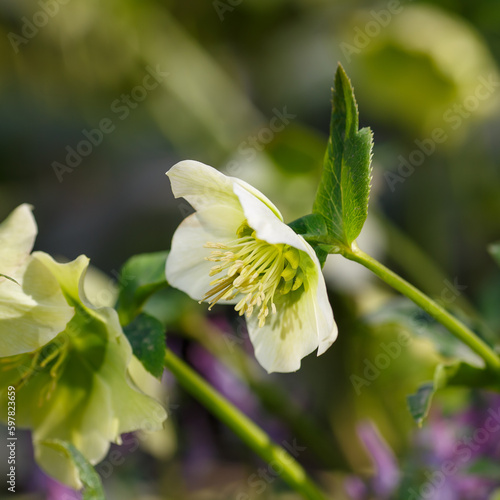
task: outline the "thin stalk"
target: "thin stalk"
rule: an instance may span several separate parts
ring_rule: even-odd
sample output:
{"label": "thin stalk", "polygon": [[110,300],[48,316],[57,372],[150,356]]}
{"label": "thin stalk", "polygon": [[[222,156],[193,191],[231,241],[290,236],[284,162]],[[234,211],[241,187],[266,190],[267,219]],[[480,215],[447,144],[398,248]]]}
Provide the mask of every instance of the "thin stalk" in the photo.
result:
{"label": "thin stalk", "polygon": [[436,302],[401,277],[367,254],[362,251],[354,244],[352,249],[344,249],[342,253],[347,259],[357,262],[370,270],[395,289],[406,296],[449,330],[454,335],[467,345],[475,352],[484,359],[487,367],[496,373],[500,373],[500,359],[490,346],[487,344],[465,325],[457,319]]}
{"label": "thin stalk", "polygon": [[183,361],[172,352],[168,350],[165,356],[165,367],[172,372],[181,386],[238,435],[242,441],[246,444],[264,460],[272,466],[274,470],[281,470],[280,474],[284,481],[298,493],[308,500],[327,500],[327,498],[308,476],[305,471],[285,449],[274,443],[266,433],[220,394]]}

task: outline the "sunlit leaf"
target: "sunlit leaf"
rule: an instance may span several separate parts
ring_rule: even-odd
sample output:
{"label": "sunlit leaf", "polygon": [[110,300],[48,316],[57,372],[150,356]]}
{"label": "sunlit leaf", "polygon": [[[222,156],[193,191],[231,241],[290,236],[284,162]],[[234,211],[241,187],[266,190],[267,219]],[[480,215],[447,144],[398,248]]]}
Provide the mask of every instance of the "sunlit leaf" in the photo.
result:
{"label": "sunlit leaf", "polygon": [[358,130],[358,111],[351,83],[340,64],[335,77],[335,85],[333,91],[333,104],[330,129],[330,135],[324,162],[324,168],[320,185],[315,200],[313,211],[323,216],[326,222],[328,233],[332,239],[342,245],[350,246],[360,233],[366,219],[367,215],[371,175],[371,154],[373,143],[371,129],[365,128]]}
{"label": "sunlit leaf", "polygon": [[166,349],[165,340],[165,329],[162,323],[154,317],[142,313],[136,317],[133,321],[124,327],[124,332],[128,339],[132,347],[134,355],[140,360],[146,370],[150,372],[154,377],[160,378],[163,372],[164,361],[164,357]]}
{"label": "sunlit leaf", "polygon": [[120,278],[120,290],[118,299],[117,308],[122,325],[128,324],[136,315],[140,313],[146,301],[156,292],[168,286],[165,276],[165,264],[168,252],[157,252],[137,255],[129,259],[124,265],[121,271]]}

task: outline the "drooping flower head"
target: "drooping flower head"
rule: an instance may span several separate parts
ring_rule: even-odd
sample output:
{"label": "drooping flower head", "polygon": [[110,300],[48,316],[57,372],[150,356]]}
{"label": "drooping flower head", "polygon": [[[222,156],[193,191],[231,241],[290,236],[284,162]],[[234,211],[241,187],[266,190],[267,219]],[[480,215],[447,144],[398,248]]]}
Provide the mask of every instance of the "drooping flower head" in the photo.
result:
{"label": "drooping flower head", "polygon": [[[88,300],[84,291],[84,280],[89,261],[84,255],[66,264],[55,262],[48,254],[41,252],[29,253],[36,233],[36,227],[28,209],[23,206],[16,210],[0,228],[0,240],[8,231],[13,238],[3,238],[4,245],[17,245],[21,258],[9,260],[18,266],[8,268],[18,283],[7,280],[0,282],[0,344],[2,351],[0,358],[0,420],[6,422],[8,387],[14,386],[16,394],[16,426],[31,428],[36,460],[47,473],[73,488],[81,488],[81,483],[75,467],[69,458],[61,455],[44,443],[48,440],[60,439],[71,443],[94,465],[105,457],[111,442],[120,442],[120,434],[140,429],[154,430],[160,428],[166,416],[163,406],[140,390],[131,372],[133,357],[131,347],[121,328],[116,311],[109,307],[95,307]],[[29,243],[23,235],[30,233]]]}
{"label": "drooping flower head", "polygon": [[197,211],[182,222],[174,234],[171,251],[167,260],[166,273],[168,282],[197,300],[209,302],[211,308],[216,303],[234,304],[236,311],[245,316],[257,359],[267,371],[290,372],[299,369],[302,358],[318,348],[318,356],[326,351],[336,338],[337,329],[327,295],[320,264],[312,247],[284,223],[280,212],[263,194],[242,180],[224,175],[211,167],[195,161],[182,161],[166,172],[170,179],[174,196],[185,198]]}

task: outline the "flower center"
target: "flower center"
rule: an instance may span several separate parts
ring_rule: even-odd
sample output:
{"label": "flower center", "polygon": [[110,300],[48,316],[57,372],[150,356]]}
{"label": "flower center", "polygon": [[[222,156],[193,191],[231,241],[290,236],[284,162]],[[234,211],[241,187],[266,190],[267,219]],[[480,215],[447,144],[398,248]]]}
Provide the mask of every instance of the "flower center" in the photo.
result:
{"label": "flower center", "polygon": [[254,310],[258,310],[259,327],[264,326],[270,311],[275,315],[276,311],[275,301],[279,300],[282,296],[297,291],[301,293],[306,285],[304,273],[300,265],[300,251],[293,247],[285,244],[271,244],[256,238],[256,233],[245,221],[237,231],[237,239],[226,243],[216,243],[208,242],[204,246],[213,250],[207,260],[218,263],[210,270],[210,277],[221,273],[225,274],[210,283],[212,287],[205,295],[203,300],[210,302],[209,310],[220,300],[231,300],[239,295],[243,295],[235,307],[236,311],[249,317],[253,314]]}

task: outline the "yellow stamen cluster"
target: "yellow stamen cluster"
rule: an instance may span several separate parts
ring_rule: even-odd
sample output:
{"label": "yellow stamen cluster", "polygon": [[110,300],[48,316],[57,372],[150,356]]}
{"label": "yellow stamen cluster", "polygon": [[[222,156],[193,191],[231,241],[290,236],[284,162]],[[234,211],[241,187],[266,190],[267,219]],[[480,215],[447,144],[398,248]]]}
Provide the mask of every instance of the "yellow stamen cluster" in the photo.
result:
{"label": "yellow stamen cluster", "polygon": [[237,232],[238,239],[225,243],[206,243],[204,247],[213,249],[207,260],[218,263],[210,270],[210,277],[225,272],[224,276],[216,279],[209,284],[213,287],[205,295],[203,300],[208,301],[210,305],[209,309],[220,300],[231,300],[240,295],[243,295],[234,308],[241,315],[246,314],[247,318],[253,314],[254,310],[258,310],[259,327],[264,326],[269,313],[276,313],[275,301],[278,297],[300,289],[304,283],[304,274],[300,266],[300,252],[295,248],[285,244],[271,244],[256,238],[256,234],[245,222]]}

